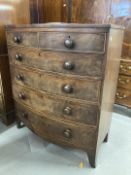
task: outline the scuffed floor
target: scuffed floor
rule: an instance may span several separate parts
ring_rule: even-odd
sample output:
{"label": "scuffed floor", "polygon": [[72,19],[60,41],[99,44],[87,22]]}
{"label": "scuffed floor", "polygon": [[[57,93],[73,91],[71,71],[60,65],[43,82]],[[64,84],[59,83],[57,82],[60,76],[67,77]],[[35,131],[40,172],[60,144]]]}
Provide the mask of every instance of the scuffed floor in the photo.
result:
{"label": "scuffed floor", "polygon": [[53,144],[47,142],[34,135],[31,131],[26,128],[20,129],[19,130],[14,126],[7,128],[2,124],[0,122],[0,175],[131,175],[131,118],[126,117],[115,113],[113,113],[113,117],[112,122],[109,139],[108,143],[103,143],[98,157],[97,164],[97,168],[94,169],[90,167],[86,153],[82,151],[67,148],[63,148]]}

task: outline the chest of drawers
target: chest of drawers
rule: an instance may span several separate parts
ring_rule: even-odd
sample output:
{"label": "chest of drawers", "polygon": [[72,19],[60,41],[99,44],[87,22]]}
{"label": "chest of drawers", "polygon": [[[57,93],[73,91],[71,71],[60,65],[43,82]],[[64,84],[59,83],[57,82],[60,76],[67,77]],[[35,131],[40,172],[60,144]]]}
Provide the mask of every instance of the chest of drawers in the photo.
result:
{"label": "chest of drawers", "polygon": [[108,134],[110,126],[112,108],[114,101],[120,58],[123,35],[123,28],[118,26],[102,25],[70,24],[49,23],[48,24],[21,26],[7,26],[7,39],[11,73],[13,94],[15,102],[18,123],[20,126],[20,121],[24,122],[31,130],[41,137],[54,143],[67,146],[85,150],[88,153],[89,161],[92,167],[95,167],[95,162],[98,152],[100,146],[103,141],[107,141]]}

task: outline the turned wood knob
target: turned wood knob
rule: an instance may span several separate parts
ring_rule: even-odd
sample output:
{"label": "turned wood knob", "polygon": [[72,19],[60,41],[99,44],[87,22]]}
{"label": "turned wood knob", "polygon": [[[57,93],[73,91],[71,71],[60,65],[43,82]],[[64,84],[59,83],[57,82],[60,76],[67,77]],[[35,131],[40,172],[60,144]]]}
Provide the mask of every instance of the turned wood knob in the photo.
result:
{"label": "turned wood knob", "polygon": [[68,84],[63,86],[63,91],[66,93],[72,93],[73,91],[73,89],[71,85]]}
{"label": "turned wood knob", "polygon": [[64,130],[63,134],[65,138],[69,138],[68,139],[72,138],[72,131],[69,129],[65,129],[67,130]]}
{"label": "turned wood knob", "polygon": [[21,37],[19,36],[15,36],[14,35],[13,40],[15,43],[20,43],[21,41]]}
{"label": "turned wood knob", "polygon": [[72,109],[69,107],[65,107],[67,108],[64,108],[63,112],[64,110],[64,114],[69,115],[73,114],[72,113]]}
{"label": "turned wood knob", "polygon": [[64,44],[67,48],[72,48],[74,44],[71,38],[69,37],[65,39]]}
{"label": "turned wood knob", "polygon": [[22,81],[24,81],[24,76],[20,74],[19,74],[16,76],[17,80]]}
{"label": "turned wood knob", "polygon": [[22,61],[22,55],[18,54],[16,54],[15,57],[17,61]]}
{"label": "turned wood knob", "polygon": [[68,62],[64,62],[63,68],[67,70],[71,70],[74,69],[74,64],[70,61],[66,61]]}
{"label": "turned wood knob", "polygon": [[26,99],[26,97],[24,93],[19,93],[19,96],[18,94],[19,99],[24,100]]}

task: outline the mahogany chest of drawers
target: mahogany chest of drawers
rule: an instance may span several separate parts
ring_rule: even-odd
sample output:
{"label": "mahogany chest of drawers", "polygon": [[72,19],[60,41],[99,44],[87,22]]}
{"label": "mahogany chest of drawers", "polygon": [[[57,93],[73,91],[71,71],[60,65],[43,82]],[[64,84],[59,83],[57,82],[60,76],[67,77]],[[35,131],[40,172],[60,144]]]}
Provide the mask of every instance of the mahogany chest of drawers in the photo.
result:
{"label": "mahogany chest of drawers", "polygon": [[121,50],[123,35],[123,28],[118,26],[104,25],[69,24],[57,23],[51,23],[47,24],[22,26],[7,26],[7,36],[8,50],[10,61],[13,95],[15,102],[18,125],[20,126],[22,120],[30,129],[41,137],[54,143],[71,147],[82,149],[88,153],[89,161],[92,167],[95,167],[95,162],[98,152],[100,146],[103,141],[107,141],[108,134],[110,126],[112,107],[114,102],[116,86],[118,75]]}

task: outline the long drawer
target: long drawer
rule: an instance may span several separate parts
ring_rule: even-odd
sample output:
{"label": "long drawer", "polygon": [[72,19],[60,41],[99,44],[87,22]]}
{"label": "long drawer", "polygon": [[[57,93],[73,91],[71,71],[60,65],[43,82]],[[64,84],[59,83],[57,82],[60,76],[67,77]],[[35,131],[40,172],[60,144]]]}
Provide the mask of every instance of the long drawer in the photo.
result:
{"label": "long drawer", "polygon": [[14,45],[19,46],[17,45],[33,47],[37,47],[41,48],[45,50],[51,50],[73,52],[93,53],[99,53],[101,54],[105,52],[106,37],[106,33],[102,33],[96,34],[89,33],[83,34],[85,33],[71,32],[70,33],[64,32],[38,32],[40,33],[34,32],[7,32],[7,41],[8,45]]}
{"label": "long drawer", "polygon": [[94,54],[70,53],[56,52],[43,51],[39,49],[25,48],[24,49],[19,47],[9,47],[9,50],[8,50],[10,58],[10,62],[13,64],[18,65],[22,65],[35,68],[41,69],[46,71],[57,72],[67,74],[71,74],[85,76],[89,76],[93,77],[93,76],[97,77],[101,77],[103,72],[104,56],[105,55],[96,54],[98,55]]}
{"label": "long drawer", "polygon": [[106,38],[106,34],[104,33],[98,33],[100,34],[92,33],[87,33],[69,32],[40,32],[39,35],[39,47],[45,50],[50,50],[75,52],[92,53],[104,53],[105,51]]}
{"label": "long drawer", "polygon": [[16,104],[17,114],[18,117],[26,123],[28,123],[29,124],[31,129],[35,131],[34,132],[40,136],[45,139],[47,139],[55,143],[64,144],[66,145],[73,146],[86,149],[88,144],[88,149],[92,149],[96,141],[96,129],[95,127],[87,126],[76,125],[76,123],[70,123],[65,121],[53,120],[53,116],[52,115],[52,119],[49,119],[45,116],[32,112],[28,109],[24,107],[19,104]]}
{"label": "long drawer", "polygon": [[55,117],[63,119],[69,119],[69,120],[83,123],[87,124],[96,125],[98,120],[99,110],[97,105],[83,104],[82,104],[79,102],[75,102],[71,101],[68,99],[60,98],[55,96],[47,95],[46,93],[42,93],[31,90],[21,86],[17,85],[14,84],[13,91],[14,96],[15,100],[34,109],[37,108],[37,110],[44,114],[46,113],[49,114],[49,118],[50,116],[50,114],[54,114]]}
{"label": "long drawer", "polygon": [[78,99],[86,100],[92,102],[99,102],[100,94],[101,81],[99,80],[90,79],[84,78],[79,78],[68,76],[68,77],[64,75],[64,76],[53,74],[49,74],[45,72],[32,70],[32,69],[21,68],[17,67],[13,67],[12,70],[12,82],[15,83],[15,82],[21,85],[25,85],[29,87],[34,88],[38,90],[46,91],[50,93],[61,95],[66,97],[70,97]]}

